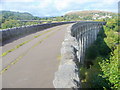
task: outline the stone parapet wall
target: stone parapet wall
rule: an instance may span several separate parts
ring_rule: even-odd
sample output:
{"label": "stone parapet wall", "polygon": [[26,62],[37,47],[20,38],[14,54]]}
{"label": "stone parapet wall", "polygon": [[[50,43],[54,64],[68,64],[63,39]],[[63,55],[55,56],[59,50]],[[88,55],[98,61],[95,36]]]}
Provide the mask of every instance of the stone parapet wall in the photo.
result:
{"label": "stone parapet wall", "polygon": [[78,22],[68,27],[66,31],[65,38],[62,44],[61,53],[61,60],[58,70],[55,74],[55,79],[54,77],[53,83],[55,88],[73,88],[77,90],[77,89],[82,88],[79,76],[79,66],[82,64],[84,64],[84,60],[85,54],[86,49],[96,40],[98,32],[101,30],[103,30],[102,27],[104,24],[105,26],[105,22],[92,22],[88,21],[90,22]]}
{"label": "stone parapet wall", "polygon": [[101,29],[102,31],[103,29],[103,25],[107,24],[104,22],[94,22],[90,21],[88,22],[79,22],[73,25],[71,29],[71,35],[76,38],[76,39],[78,43],[78,48],[79,46],[78,51],[78,58],[80,63],[83,64],[84,64],[84,60],[85,54],[86,49],[97,39],[97,35]]}
{"label": "stone parapet wall", "polygon": [[10,39],[21,36],[26,35],[37,32],[38,31],[44,30],[44,29],[59,25],[71,23],[75,23],[73,22],[59,22],[57,23],[52,23],[42,24],[36,25],[32,25],[28,26],[30,25],[26,26],[18,27],[7,29],[2,30],[1,29],[0,34],[2,37],[0,37],[0,43],[2,41],[3,42]]}
{"label": "stone parapet wall", "polygon": [[55,74],[55,78],[53,82],[55,88],[78,88],[80,87],[80,83],[78,82],[80,82],[78,74],[79,72],[78,67],[76,63],[78,63],[78,60],[76,54],[77,56],[76,52],[78,48],[78,44],[77,43],[76,38],[71,36],[71,26],[67,28],[67,31],[65,35],[65,38],[62,44],[61,53],[61,60],[60,65],[58,70]]}

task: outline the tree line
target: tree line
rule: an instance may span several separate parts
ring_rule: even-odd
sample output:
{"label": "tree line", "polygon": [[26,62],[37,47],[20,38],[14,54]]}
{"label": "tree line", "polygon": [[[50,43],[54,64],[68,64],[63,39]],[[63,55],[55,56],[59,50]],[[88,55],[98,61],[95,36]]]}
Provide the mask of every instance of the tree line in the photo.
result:
{"label": "tree line", "polygon": [[[49,17],[38,17],[34,16],[29,13],[25,12],[25,13],[16,12],[8,11],[0,11],[0,18],[1,16],[0,21],[0,25],[1,23],[0,27],[1,25],[0,29],[4,29],[8,28],[17,27],[28,25],[41,24],[42,24],[43,23],[34,22],[23,22],[18,20],[38,20],[45,21],[47,22],[42,22],[44,23],[48,23],[48,21],[55,22],[70,21],[74,21],[89,20],[93,20],[93,18],[92,18],[95,13],[87,13],[89,12],[84,13],[74,14],[61,16],[57,16],[53,17],[55,16]],[[112,18],[116,17],[117,14],[111,13],[107,13],[109,14],[113,17]],[[101,13],[103,12],[100,13],[96,13],[101,16],[101,15],[103,16],[107,14],[105,12]]]}

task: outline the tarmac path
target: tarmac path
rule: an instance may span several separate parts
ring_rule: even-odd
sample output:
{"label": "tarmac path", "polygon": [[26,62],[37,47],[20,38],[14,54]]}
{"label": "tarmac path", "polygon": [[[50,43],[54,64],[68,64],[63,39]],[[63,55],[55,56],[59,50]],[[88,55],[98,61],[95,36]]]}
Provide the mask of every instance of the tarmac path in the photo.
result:
{"label": "tarmac path", "polygon": [[[60,53],[61,46],[64,39],[66,28],[70,25],[72,24],[65,24],[67,25],[62,25],[53,27],[36,33],[28,35],[29,36],[24,37],[12,42],[7,44],[2,47],[3,51],[4,52],[5,52],[11,49],[14,49],[13,51],[12,51],[8,53],[4,56],[2,56],[2,68],[3,70],[1,71],[2,79],[2,88],[54,88],[53,85],[54,74],[57,70],[59,65]],[[22,45],[20,45],[21,43],[26,42],[27,40],[28,42]],[[16,49],[14,48],[19,45]]]}

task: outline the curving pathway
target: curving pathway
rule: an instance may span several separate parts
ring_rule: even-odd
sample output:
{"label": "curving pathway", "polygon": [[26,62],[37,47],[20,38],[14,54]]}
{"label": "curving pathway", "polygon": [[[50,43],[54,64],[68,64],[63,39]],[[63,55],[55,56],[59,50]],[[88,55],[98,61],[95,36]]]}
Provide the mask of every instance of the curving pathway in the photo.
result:
{"label": "curving pathway", "polygon": [[[64,38],[65,32],[67,28],[70,24],[65,24],[67,25],[63,25],[50,28],[43,31],[38,32],[27,36],[23,38],[17,40],[11,43],[7,44],[3,46],[3,52],[5,52],[26,41],[27,40],[29,40],[30,41],[11,52],[10,52],[6,55],[2,57],[3,70],[1,71],[2,75],[2,87],[5,88],[53,88],[53,84],[54,74],[57,70],[59,65],[60,53],[61,45]],[[36,36],[38,36],[37,38],[33,38]]]}

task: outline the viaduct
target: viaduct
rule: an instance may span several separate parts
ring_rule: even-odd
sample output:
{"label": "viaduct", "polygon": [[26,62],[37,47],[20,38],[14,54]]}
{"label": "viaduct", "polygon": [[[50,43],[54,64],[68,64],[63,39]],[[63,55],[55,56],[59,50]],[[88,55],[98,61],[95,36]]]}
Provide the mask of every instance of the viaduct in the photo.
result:
{"label": "viaduct", "polygon": [[55,87],[58,88],[81,88],[81,85],[79,75],[79,66],[80,64],[84,64],[84,60],[85,54],[86,49],[95,41],[100,30],[103,30],[103,25],[107,24],[104,22],[92,22],[88,21],[90,22],[79,22],[68,27],[65,37],[65,38],[62,44],[61,53],[61,62],[58,70],[55,74],[55,78],[53,82]]}
{"label": "viaduct", "polygon": [[[15,28],[9,29],[4,30],[0,31],[0,35],[3,37],[0,37],[0,41],[2,42],[6,42],[7,40],[22,36],[24,36],[32,34],[54,26],[59,27],[63,27],[60,25],[67,24],[67,27],[65,27],[61,29],[65,29],[65,34],[61,43],[62,45],[59,50],[61,54],[60,63],[58,67],[58,69],[53,72],[53,76],[54,78],[50,81],[54,83],[53,84],[54,88],[81,88],[81,82],[79,76],[79,65],[84,64],[84,60],[85,54],[86,49],[97,39],[97,35],[101,29],[102,31],[103,29],[103,25],[107,24],[106,23],[106,22],[88,21],[81,21],[77,22],[73,21],[74,22],[65,22],[53,23],[49,23],[45,24],[28,26]],[[9,82],[7,87],[4,83],[8,82],[5,78],[9,78],[8,77],[6,74],[5,76],[3,75],[4,80],[3,79],[3,87],[5,88],[14,87],[14,83],[18,78],[16,79],[14,79],[13,84],[9,84]],[[3,66],[2,71],[8,64],[9,66],[11,61],[4,65]],[[9,74],[8,73],[10,72],[9,68],[5,73]],[[60,39],[59,37],[55,39],[58,41]],[[35,55],[34,59],[38,58]],[[18,83],[17,80],[15,84],[16,85]],[[36,62],[36,66],[37,66],[38,62]],[[20,84],[20,80],[19,82],[19,85],[21,85],[23,84]],[[49,76],[50,75],[47,75],[47,79]],[[27,46],[30,47],[28,46],[33,45],[31,44]],[[24,86],[24,84],[23,87],[27,87],[28,86]],[[7,81],[5,82],[4,82],[5,79]],[[16,87],[19,88],[20,88],[20,86]],[[55,36],[59,36],[59,34]],[[38,74],[39,69],[37,71]],[[30,74],[30,70],[28,70],[29,72]],[[38,82],[38,86],[40,86],[39,84]],[[11,51],[9,54],[12,53]],[[24,76],[27,75],[26,73]],[[27,78],[26,81],[24,82],[27,82]],[[39,48],[35,49],[38,50],[38,49]],[[33,64],[31,63],[30,63],[31,65]],[[15,60],[14,58],[13,61]],[[54,67],[53,64],[52,66]],[[39,66],[38,67],[36,68],[39,68]],[[21,70],[16,70],[19,71]],[[30,75],[29,73],[28,76]],[[38,40],[37,38],[36,40]],[[52,50],[54,50],[53,48]],[[24,67],[23,65],[22,67]],[[12,74],[11,76],[13,76]],[[12,83],[11,81],[10,83]],[[51,41],[52,43],[52,40]],[[4,48],[4,45],[3,46]],[[22,57],[23,59],[23,56]],[[34,69],[34,66],[33,67]],[[21,71],[22,73],[22,70]],[[11,80],[11,77],[10,78]],[[30,81],[29,82],[30,84]],[[42,87],[42,84],[41,85]]]}

